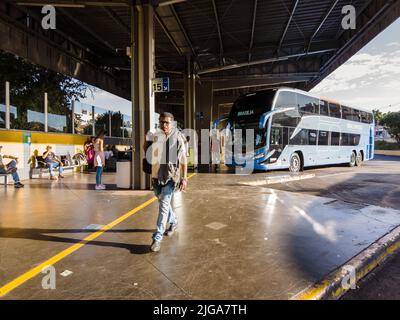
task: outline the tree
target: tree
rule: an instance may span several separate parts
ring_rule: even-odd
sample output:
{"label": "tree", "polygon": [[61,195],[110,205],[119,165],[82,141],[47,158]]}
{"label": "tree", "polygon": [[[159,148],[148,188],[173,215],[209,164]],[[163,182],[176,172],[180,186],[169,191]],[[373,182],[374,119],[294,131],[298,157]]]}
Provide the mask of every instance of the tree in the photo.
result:
{"label": "tree", "polygon": [[374,116],[375,122],[376,124],[380,125],[383,117],[384,115],[380,110],[376,109],[372,110]]}
{"label": "tree", "polygon": [[[70,102],[74,99],[78,100],[85,97],[88,90],[92,91],[92,88],[82,82],[61,74],[33,64],[26,60],[9,53],[0,50],[0,99],[4,99],[4,81],[10,81],[10,91],[11,105],[17,107],[17,113],[15,118],[12,118],[11,127],[15,129],[40,130],[44,130],[44,93],[48,92],[48,113],[54,115],[49,120],[49,131],[56,131],[71,132],[72,128],[72,122]],[[57,121],[57,119],[62,119],[62,121]]]}
{"label": "tree", "polygon": [[394,139],[399,143],[400,143],[400,112],[390,112],[386,114],[385,114],[382,119],[382,123]]}

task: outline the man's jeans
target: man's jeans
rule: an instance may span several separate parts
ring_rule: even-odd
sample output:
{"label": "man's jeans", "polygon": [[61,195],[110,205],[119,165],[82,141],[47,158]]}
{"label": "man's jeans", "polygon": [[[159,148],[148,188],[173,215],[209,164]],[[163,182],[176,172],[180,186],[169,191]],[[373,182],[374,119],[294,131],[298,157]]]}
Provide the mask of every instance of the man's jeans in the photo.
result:
{"label": "man's jeans", "polygon": [[57,162],[50,162],[52,163],[47,163],[47,165],[49,168],[50,175],[51,177],[54,176],[53,169],[58,167],[59,176],[60,175],[61,175],[63,171],[63,167]]}
{"label": "man's jeans", "polygon": [[[17,167],[17,162],[14,160],[12,160],[6,167],[6,169],[13,168],[13,169]],[[14,182],[16,183],[20,182],[20,179],[18,173],[15,171],[12,175]],[[0,172],[1,174],[6,173],[6,170],[2,168],[0,168]]]}
{"label": "man's jeans", "polygon": [[155,196],[158,198],[159,206],[159,213],[157,221],[157,231],[153,235],[153,239],[157,241],[161,241],[163,237],[165,230],[166,222],[167,222],[173,225],[177,223],[177,220],[175,214],[172,209],[171,202],[173,194],[175,190],[175,184],[172,180],[164,186],[157,184],[153,184]]}

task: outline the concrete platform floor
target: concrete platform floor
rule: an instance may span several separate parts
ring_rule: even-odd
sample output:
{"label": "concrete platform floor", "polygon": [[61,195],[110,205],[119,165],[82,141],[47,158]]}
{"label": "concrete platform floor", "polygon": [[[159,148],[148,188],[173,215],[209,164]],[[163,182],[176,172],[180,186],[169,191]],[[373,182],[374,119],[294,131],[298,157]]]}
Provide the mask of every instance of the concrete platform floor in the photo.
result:
{"label": "concrete platform floor", "polygon": [[[173,237],[164,239],[160,253],[149,253],[149,247],[157,216],[157,202],[154,202],[55,264],[57,275],[56,290],[43,290],[42,285],[43,274],[38,274],[5,295],[2,299],[288,299],[348,260],[370,244],[400,224],[400,163],[397,159],[381,158],[358,168],[337,167],[313,169],[304,172],[312,177],[302,181],[253,186],[251,182],[289,175],[287,171],[260,173],[249,176],[226,174],[198,174],[191,179],[187,193],[176,193],[174,206],[179,218],[179,229]],[[24,189],[0,188],[0,288],[94,232],[86,229],[90,224],[105,225],[152,198],[152,192],[115,190],[93,191],[94,175],[76,174],[61,181],[33,180]],[[105,183],[114,184],[114,175],[105,175]],[[66,277],[59,275],[66,270],[73,272]]]}

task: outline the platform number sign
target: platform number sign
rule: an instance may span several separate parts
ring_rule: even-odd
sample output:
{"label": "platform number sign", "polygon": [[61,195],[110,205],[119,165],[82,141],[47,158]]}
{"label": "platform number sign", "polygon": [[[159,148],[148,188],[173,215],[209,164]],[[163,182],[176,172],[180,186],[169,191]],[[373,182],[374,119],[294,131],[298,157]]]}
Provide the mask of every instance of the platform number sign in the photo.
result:
{"label": "platform number sign", "polygon": [[153,92],[169,92],[170,90],[170,82],[168,77],[164,77],[166,78],[157,78],[153,79]]}

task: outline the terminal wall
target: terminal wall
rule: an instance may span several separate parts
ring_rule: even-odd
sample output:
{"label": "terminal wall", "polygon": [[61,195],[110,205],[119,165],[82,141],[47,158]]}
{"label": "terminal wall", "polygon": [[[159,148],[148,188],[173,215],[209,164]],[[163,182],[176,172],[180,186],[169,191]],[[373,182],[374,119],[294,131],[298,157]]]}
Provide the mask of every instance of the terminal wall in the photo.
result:
{"label": "terminal wall", "polygon": [[[51,145],[55,154],[60,156],[70,154],[71,156],[83,150],[83,145],[87,138],[86,136],[73,135],[67,134],[59,134],[34,132],[7,130],[0,130],[0,143],[3,147],[2,154],[14,156],[19,158],[18,169],[19,174],[22,180],[29,179],[30,165],[29,161],[36,150],[38,155],[42,155],[44,152],[47,145]],[[6,164],[9,160],[5,159]]]}

